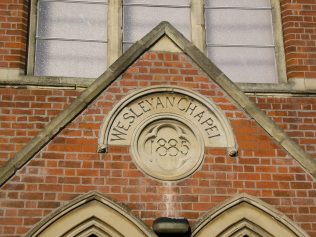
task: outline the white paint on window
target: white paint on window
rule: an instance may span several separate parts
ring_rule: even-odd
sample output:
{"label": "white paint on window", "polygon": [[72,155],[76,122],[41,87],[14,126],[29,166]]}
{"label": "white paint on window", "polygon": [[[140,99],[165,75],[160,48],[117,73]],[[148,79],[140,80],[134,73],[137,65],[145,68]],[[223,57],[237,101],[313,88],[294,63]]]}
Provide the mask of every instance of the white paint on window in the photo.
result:
{"label": "white paint on window", "polygon": [[96,78],[106,70],[107,36],[107,5],[105,1],[97,0],[99,1],[86,0],[84,1],[39,1],[38,6],[38,24],[36,38],[35,75],[48,76],[81,77]]}
{"label": "white paint on window", "polygon": [[156,26],[162,21],[168,21],[178,29],[182,33],[189,39],[191,39],[191,33],[190,10],[189,4],[188,0],[181,0],[173,1],[161,0],[157,1],[151,0],[152,1],[138,0],[126,0],[123,4],[123,41],[124,49],[126,49],[133,43],[140,39]]}
{"label": "white paint on window", "polygon": [[271,4],[269,0],[243,0],[239,1],[233,0],[206,0],[205,5],[206,41],[208,57],[231,79],[236,82],[259,83],[277,83],[277,76],[275,56],[275,48],[273,32]]}

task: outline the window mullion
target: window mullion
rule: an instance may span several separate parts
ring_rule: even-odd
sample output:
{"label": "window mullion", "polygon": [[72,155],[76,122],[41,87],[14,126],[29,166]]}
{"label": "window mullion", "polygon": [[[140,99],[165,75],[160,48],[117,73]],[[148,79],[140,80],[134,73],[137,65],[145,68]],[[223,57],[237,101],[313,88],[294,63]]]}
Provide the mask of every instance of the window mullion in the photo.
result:
{"label": "window mullion", "polygon": [[204,0],[191,0],[190,4],[191,6],[191,32],[192,32],[191,36],[193,44],[203,52],[206,53],[206,46],[205,27],[204,6]]}
{"label": "window mullion", "polygon": [[108,22],[108,56],[107,54],[108,60],[108,65],[110,65],[119,58],[122,53],[122,21],[123,17],[122,6],[122,0],[109,0]]}

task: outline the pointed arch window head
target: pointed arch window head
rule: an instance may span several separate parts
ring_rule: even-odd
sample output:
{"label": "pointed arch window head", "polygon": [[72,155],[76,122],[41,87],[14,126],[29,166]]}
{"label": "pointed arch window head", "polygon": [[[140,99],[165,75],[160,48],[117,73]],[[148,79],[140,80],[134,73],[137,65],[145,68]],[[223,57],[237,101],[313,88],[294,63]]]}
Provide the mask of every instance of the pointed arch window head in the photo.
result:
{"label": "pointed arch window head", "polygon": [[104,236],[119,237],[127,236],[132,237],[157,237],[142,221],[131,215],[129,211],[110,200],[95,192],[90,192],[74,200],[67,205],[58,209],[52,214],[42,221],[32,230],[25,236],[30,237],[102,237]]}
{"label": "pointed arch window head", "polygon": [[195,225],[192,235],[194,237],[209,237],[210,235],[216,237],[262,237],[260,236],[269,237],[279,236],[296,237],[308,237],[308,234],[301,229],[292,221],[283,214],[279,212],[267,204],[256,198],[246,194],[240,194],[225,202],[225,203],[220,206],[215,208],[211,211],[199,222]]}

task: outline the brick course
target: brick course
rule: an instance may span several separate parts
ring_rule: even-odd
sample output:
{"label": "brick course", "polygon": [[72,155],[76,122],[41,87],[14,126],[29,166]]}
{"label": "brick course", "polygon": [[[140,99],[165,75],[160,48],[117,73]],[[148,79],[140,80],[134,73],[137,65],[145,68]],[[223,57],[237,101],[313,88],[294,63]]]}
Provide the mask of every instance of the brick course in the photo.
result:
{"label": "brick course", "polygon": [[[133,64],[122,77],[108,88],[25,166],[2,187],[0,193],[0,236],[22,236],[43,218],[53,211],[81,194],[94,190],[130,208],[132,213],[150,225],[156,217],[167,216],[187,217],[192,224],[209,210],[237,193],[247,193],[257,197],[278,209],[309,233],[311,237],[316,237],[316,212],[313,208],[316,204],[316,182],[302,169],[298,163],[273,141],[269,135],[232,102],[218,86],[208,80],[185,55],[176,53],[160,53],[148,52]],[[239,146],[239,157],[228,157],[225,149],[206,149],[204,162],[198,171],[186,180],[175,182],[159,182],[147,177],[137,169],[129,153],[128,147],[119,146],[111,147],[106,155],[96,153],[97,142],[100,125],[112,107],[130,92],[136,89],[154,85],[176,85],[193,90],[209,98],[224,112],[231,124]],[[270,103],[257,97],[258,103],[263,105]],[[38,106],[46,112],[47,106]],[[64,105],[64,101],[56,103]],[[51,91],[51,96],[57,96]],[[38,121],[35,123],[44,124]]]}

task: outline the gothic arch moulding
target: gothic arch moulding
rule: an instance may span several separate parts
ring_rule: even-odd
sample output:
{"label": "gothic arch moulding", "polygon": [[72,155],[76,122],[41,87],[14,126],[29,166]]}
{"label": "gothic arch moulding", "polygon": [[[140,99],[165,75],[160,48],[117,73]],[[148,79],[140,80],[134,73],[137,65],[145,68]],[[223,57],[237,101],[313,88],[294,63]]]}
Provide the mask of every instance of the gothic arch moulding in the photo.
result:
{"label": "gothic arch moulding", "polygon": [[235,155],[237,152],[237,146],[232,129],[228,121],[220,109],[209,99],[199,94],[187,89],[169,86],[153,86],[138,90],[124,98],[116,105],[105,119],[100,131],[98,152],[106,152],[108,146],[129,146],[134,161],[141,170],[148,175],[160,180],[177,180],[188,177],[191,174],[200,166],[203,160],[205,147],[223,148],[227,148],[229,155]]}
{"label": "gothic arch moulding", "polygon": [[152,230],[149,229],[143,222],[132,215],[122,207],[110,200],[95,192],[91,192],[73,201],[64,207],[59,209],[47,218],[40,222],[32,231],[27,234],[27,237],[83,237],[96,236],[101,237],[105,236],[120,237],[126,236],[137,237],[157,237]]}
{"label": "gothic arch moulding", "polygon": [[210,236],[219,237],[238,237],[242,236],[257,237],[274,237],[278,236],[297,237],[308,237],[308,234],[302,230],[292,221],[283,214],[279,212],[260,200],[245,194],[237,195],[237,196],[211,211],[200,221],[195,226],[192,235],[194,237],[206,237]]}

